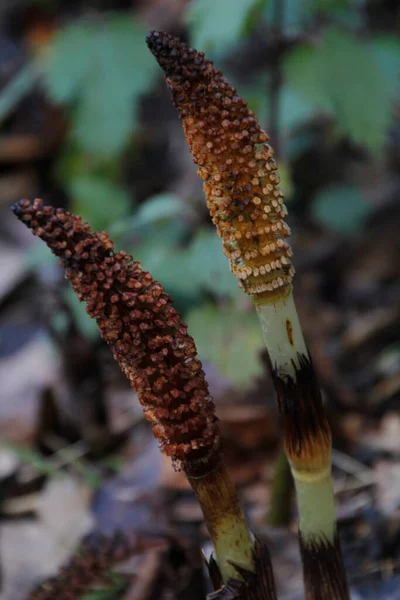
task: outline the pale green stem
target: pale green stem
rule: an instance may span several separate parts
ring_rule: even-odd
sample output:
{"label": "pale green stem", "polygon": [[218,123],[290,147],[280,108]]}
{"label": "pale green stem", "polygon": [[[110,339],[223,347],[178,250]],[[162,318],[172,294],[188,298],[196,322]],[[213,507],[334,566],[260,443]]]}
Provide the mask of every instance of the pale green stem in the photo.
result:
{"label": "pale green stem", "polygon": [[336,523],[334,497],[330,468],[323,472],[319,473],[319,476],[314,478],[301,476],[296,475],[295,470],[292,470],[295,483],[299,515],[299,527],[302,535],[303,541],[306,546],[310,543],[321,541],[327,541],[333,545],[336,529]]}
{"label": "pale green stem", "polygon": [[295,376],[295,371],[293,362],[298,366],[298,352],[307,355],[307,349],[294,302],[292,293],[273,302],[258,304],[257,297],[254,297],[256,308],[260,321],[264,340],[268,351],[272,366],[278,368],[284,374]]}
{"label": "pale green stem", "polygon": [[215,470],[201,477],[187,477],[200,503],[208,530],[212,539],[217,562],[224,582],[231,578],[239,578],[238,573],[232,564],[236,564],[249,571],[255,571],[253,552],[254,546],[234,485],[222,463]]}
{"label": "pale green stem", "polygon": [[[281,377],[289,376],[296,379],[296,369],[299,365],[298,354],[308,356],[308,354],[292,293],[285,297],[279,298],[274,302],[257,304],[257,297],[254,298],[264,338],[271,362],[273,368],[277,370]],[[316,471],[299,470],[291,463],[288,456],[295,482],[300,522],[300,529],[305,543],[312,538],[324,537],[333,542],[336,527],[335,522],[334,496],[332,483],[330,462],[323,469]]]}

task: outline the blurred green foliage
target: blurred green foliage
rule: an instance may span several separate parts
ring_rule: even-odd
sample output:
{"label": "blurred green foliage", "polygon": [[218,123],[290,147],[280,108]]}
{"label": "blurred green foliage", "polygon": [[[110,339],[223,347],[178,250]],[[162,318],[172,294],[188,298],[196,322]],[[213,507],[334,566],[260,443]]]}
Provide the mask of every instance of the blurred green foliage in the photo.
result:
{"label": "blurred green foliage", "polygon": [[[375,152],[381,152],[386,141],[389,127],[392,119],[391,106],[396,79],[392,77],[391,69],[385,70],[381,68],[382,54],[375,56],[374,42],[368,43],[335,28],[330,28],[325,31],[323,42],[319,46],[301,45],[293,50],[285,61],[285,78],[288,84],[314,107],[313,114],[321,111],[335,118],[339,132],[353,142],[364,146]],[[400,48],[394,44],[386,46],[386,51],[396,54]],[[400,52],[397,59],[400,66]],[[378,45],[382,52],[381,41]]]}
{"label": "blurred green foliage", "polygon": [[190,332],[195,340],[200,356],[205,360],[217,366],[221,374],[238,389],[250,386],[257,377],[261,375],[263,370],[260,353],[264,345],[257,317],[254,311],[247,313],[234,306],[226,306],[218,307],[214,304],[206,304],[190,312],[187,320]]}
{"label": "blurred green foliage", "polygon": [[57,34],[50,51],[48,60],[44,62],[44,83],[48,94],[52,101],[65,106],[71,122],[70,140],[65,149],[58,172],[71,198],[71,209],[86,218],[94,229],[107,229],[113,221],[130,215],[131,207],[129,195],[121,184],[118,161],[137,130],[139,124],[138,117],[141,97],[152,88],[157,67],[144,42],[146,30],[129,15],[112,14],[96,21],[84,20],[67,25]]}
{"label": "blurred green foliage", "polygon": [[[52,102],[63,107],[70,128],[55,170],[55,175],[69,196],[71,210],[79,214],[97,230],[106,229],[119,247],[131,252],[165,286],[188,321],[202,358],[214,364],[226,378],[239,387],[249,386],[261,372],[260,351],[262,344],[253,315],[243,310],[243,295],[231,273],[214,229],[207,224],[195,198],[183,198],[166,191],[137,203],[135,185],[125,186],[123,165],[140,150],[140,107],[145,97],[154,92],[156,81],[163,77],[144,40],[145,30],[133,13],[105,13],[94,19],[82,18],[63,25],[52,42],[45,60],[23,68],[0,94],[0,123],[35,82],[40,71],[45,92]],[[280,4],[281,14],[277,15],[278,3],[272,0],[240,0],[233,9],[231,0],[193,0],[188,3],[185,18],[191,44],[217,59],[221,69],[230,64],[233,72],[229,77],[256,112],[263,126],[269,129],[274,92],[279,96],[279,123],[275,124],[285,148],[285,156],[279,157],[282,182],[288,201],[296,202],[296,187],[291,179],[293,163],[316,144],[315,121],[322,118],[330,144],[347,143],[374,161],[381,161],[389,142],[389,131],[395,120],[394,105],[400,94],[400,41],[391,34],[367,29],[365,0],[286,0]],[[310,216],[322,226],[344,236],[361,229],[371,209],[360,186],[350,178],[321,186],[309,200]],[[241,74],[232,69],[232,55],[239,56],[255,43],[274,41],[276,35],[290,42],[276,66],[281,76],[278,93],[272,89],[277,75],[264,65],[274,63],[261,56]],[[73,295],[66,291],[65,299],[84,335],[90,338],[98,334]],[[37,252],[28,259],[36,266],[45,253]]]}
{"label": "blurred green foliage", "polygon": [[152,228],[152,232],[149,236],[150,228],[144,228],[142,240],[138,240],[132,249],[134,254],[152,274],[155,278],[159,279],[171,294],[180,300],[181,309],[187,309],[197,304],[212,294],[216,299],[225,297],[233,300],[241,294],[235,278],[230,274],[227,260],[223,254],[220,240],[212,228],[199,228],[193,234],[189,243],[183,244],[178,244],[177,239],[166,233],[171,231],[167,222],[156,230]]}
{"label": "blurred green foliage", "polygon": [[368,203],[360,188],[353,185],[341,184],[325,188],[315,196],[313,208],[313,212],[315,219],[329,229],[344,233],[350,233],[360,229],[373,208]]}
{"label": "blurred green foliage", "polygon": [[103,584],[94,590],[86,593],[81,596],[80,600],[117,600],[125,592],[128,585],[128,577],[123,574],[110,572],[103,575]]}
{"label": "blurred green foliage", "polygon": [[4,441],[4,445],[11,449],[15,455],[22,463],[30,466],[35,472],[52,477],[62,476],[62,469],[66,466],[72,466],[74,470],[80,474],[87,485],[95,489],[99,488],[103,479],[97,468],[91,465],[82,459],[67,456],[68,451],[68,447],[64,448],[50,458],[45,458],[40,452],[33,450],[27,446]]}
{"label": "blurred green foliage", "polygon": [[144,42],[146,30],[129,16],[112,15],[98,21],[82,21],[68,25],[56,36],[49,59],[44,66],[45,85],[52,100],[57,103],[66,104],[71,110],[72,123],[71,134],[83,150],[96,156],[110,158],[119,153],[127,144],[137,126],[139,102],[141,95],[148,91],[153,81],[157,67]]}
{"label": "blurred green foliage", "polygon": [[233,9],[231,0],[193,0],[189,6],[186,20],[191,32],[191,41],[195,47],[213,55],[225,54],[244,36],[251,31],[255,21],[255,16],[268,4],[270,0],[242,0],[236,3]]}
{"label": "blurred green foliage", "polygon": [[115,183],[105,176],[92,173],[86,175],[82,175],[71,178],[68,186],[71,196],[74,200],[73,207],[73,211],[80,215],[84,215],[91,225],[96,230],[102,230],[107,229],[112,221],[119,219],[129,214],[131,207],[128,193],[122,186]]}

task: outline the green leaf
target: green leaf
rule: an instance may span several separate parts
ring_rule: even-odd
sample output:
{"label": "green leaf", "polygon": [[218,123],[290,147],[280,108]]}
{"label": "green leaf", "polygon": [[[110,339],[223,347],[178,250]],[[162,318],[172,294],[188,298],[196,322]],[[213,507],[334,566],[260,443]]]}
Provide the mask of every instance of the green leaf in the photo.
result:
{"label": "green leaf", "polygon": [[205,228],[198,231],[188,251],[188,273],[197,281],[197,285],[201,288],[210,291],[219,296],[237,297],[241,295],[236,278],[230,273],[228,259],[224,256],[221,241],[214,231]]}
{"label": "green leaf", "polygon": [[294,185],[292,180],[292,176],[289,162],[278,162],[277,167],[278,165],[278,169],[280,176],[280,185],[279,183],[280,188],[284,194],[285,200],[287,202],[289,202],[293,194],[294,190]]}
{"label": "green leaf", "polygon": [[202,292],[211,292],[219,296],[237,297],[241,294],[234,276],[230,273],[228,259],[223,255],[221,240],[209,227],[198,230],[189,245],[181,246],[188,233],[188,220],[195,215],[193,208],[182,200],[172,194],[160,194],[152,198],[140,207],[134,216],[114,224],[109,231],[114,236],[119,236],[119,243],[123,243],[124,236],[135,237],[137,241],[131,249],[134,257],[142,262],[145,269],[150,271],[172,295],[178,295],[193,299]]}
{"label": "green leaf", "polygon": [[[286,35],[294,35],[302,32],[306,25],[310,22],[311,16],[309,9],[309,4],[310,0],[283,0],[284,2],[283,16],[282,33]],[[267,7],[265,14],[267,21],[274,27],[275,12],[276,10],[276,2],[270,2]]]}
{"label": "green leaf", "polygon": [[357,28],[362,27],[364,11],[361,5],[365,3],[364,0],[308,0],[308,14],[313,17],[315,16],[329,19],[337,24],[341,24],[351,28]]}
{"label": "green leaf", "polygon": [[128,193],[124,188],[113,182],[105,178],[95,175],[87,174],[89,175],[76,177],[70,180],[68,184],[71,197],[71,210],[88,222],[95,231],[108,230],[110,223],[129,214],[131,205]]}
{"label": "green leaf", "polygon": [[[240,88],[241,94],[248,103],[249,108],[254,111],[261,125],[267,129],[268,129],[270,113],[270,101],[269,94],[271,75],[266,71],[263,72],[257,71],[246,86],[241,83]],[[226,77],[232,82],[235,87],[235,73],[225,73]]]}
{"label": "green leaf", "polygon": [[58,265],[59,260],[50,250],[47,245],[38,240],[39,243],[35,244],[29,249],[29,253],[25,254],[25,263],[28,269],[39,270],[43,268],[54,266]]}
{"label": "green leaf", "polygon": [[45,67],[45,80],[49,94],[55,102],[68,103],[74,108],[73,129],[72,134],[74,138],[86,152],[105,158],[112,157],[122,150],[127,143],[137,120],[138,104],[141,95],[147,91],[152,83],[157,66],[144,42],[145,30],[132,20],[131,16],[112,15],[99,22],[84,22],[67,26],[56,39],[51,56]]}
{"label": "green leaf", "polygon": [[142,244],[135,253],[135,258],[137,255],[145,269],[150,271],[156,280],[157,278],[165,288],[173,297],[178,296],[192,302],[199,298],[200,290],[197,275],[190,268],[190,257],[186,248],[180,248],[159,243],[155,244],[150,242],[146,244]]}
{"label": "green leaf", "polygon": [[131,238],[151,240],[150,251],[152,244],[163,247],[163,251],[176,245],[187,235],[190,220],[196,217],[193,207],[188,203],[171,193],[164,193],[155,195],[139,206],[134,215],[115,221],[108,230],[112,239],[117,238],[121,245],[133,243]]}
{"label": "green leaf", "polygon": [[[365,0],[284,0],[284,4],[282,29],[282,33],[288,36],[301,34],[315,26],[314,23],[316,17],[320,19],[329,20],[338,24],[342,24],[348,27],[359,27],[362,23],[362,12],[359,7]],[[268,5],[265,15],[268,22],[274,27],[276,3],[272,2]]]}
{"label": "green leaf", "polygon": [[[225,297],[234,298],[240,297],[242,293],[239,288],[235,277],[230,273],[228,260],[223,254],[221,241],[214,231],[206,228],[198,230],[190,244],[184,247],[178,245],[180,241],[180,232],[176,231],[174,236],[168,235],[164,240],[165,224],[161,229],[161,223],[159,228],[143,228],[144,240],[133,249],[133,256],[142,262],[144,268],[150,271],[155,278],[159,280],[171,295],[175,297],[177,295],[192,303],[206,292]],[[173,221],[171,224],[180,226],[180,222]]]}
{"label": "green leaf", "polygon": [[260,5],[260,0],[241,0],[232,5],[232,0],[192,0],[187,15],[187,22],[191,31],[191,43],[197,48],[207,52],[214,51],[215,54],[222,52],[226,52],[241,36],[245,32],[247,24],[253,10],[257,9]]}
{"label": "green leaf", "polygon": [[134,220],[137,227],[141,227],[144,226],[165,220],[180,219],[184,219],[194,216],[194,210],[189,204],[177,196],[171,193],[164,193],[153,196],[139,207],[135,215]]}
{"label": "green leaf", "polygon": [[86,302],[80,302],[76,294],[71,287],[68,286],[64,291],[63,295],[64,299],[70,310],[74,318],[74,322],[81,334],[87,339],[95,341],[100,337],[100,333],[96,321],[89,316],[86,311]]}
{"label": "green leaf", "polygon": [[[281,88],[279,97],[280,105],[280,120],[279,124],[283,132],[287,133],[308,121],[314,116],[317,109],[316,99],[306,98],[294,88],[284,83]],[[270,106],[270,95],[268,91],[268,81],[263,76],[258,82],[242,89],[243,96],[247,101],[250,107],[255,113],[262,126],[269,130]]]}
{"label": "green leaf", "polygon": [[297,93],[300,97],[312,102],[315,109],[318,106],[323,109],[331,111],[331,104],[323,87],[321,82],[322,76],[320,72],[323,67],[322,60],[319,55],[324,50],[318,47],[318,49],[308,45],[301,45],[290,52],[284,63],[284,71],[291,93]]}
{"label": "green leaf", "polygon": [[85,84],[85,78],[92,66],[92,62],[95,45],[95,25],[88,22],[76,22],[61,29],[55,38],[47,61],[44,68],[45,85],[52,100],[57,103],[63,103],[71,101],[76,98]]}
{"label": "green leaf", "polygon": [[182,249],[177,250],[173,250],[168,253],[163,253],[160,261],[156,267],[152,270],[156,279],[160,281],[167,291],[175,300],[175,295],[189,302],[195,302],[200,293],[196,274],[190,270],[190,264],[188,254]]}
{"label": "green leaf", "polygon": [[293,88],[287,85],[283,85],[281,93],[281,106],[280,110],[281,118],[281,125],[283,130],[288,131],[295,129],[311,119],[315,115],[316,105],[316,98],[307,98],[303,96]]}
{"label": "green leaf", "polygon": [[193,310],[188,316],[187,320],[190,334],[195,339],[200,358],[215,365],[221,373],[235,386],[241,388],[247,388],[263,372],[263,368],[260,357],[260,352],[264,346],[258,320],[254,312],[248,313],[238,311],[234,306],[219,308],[214,305],[209,304]]}
{"label": "green leaf", "polygon": [[214,231],[208,228],[203,228],[197,231],[189,245],[182,246],[182,243],[187,236],[188,230],[182,217],[184,212],[183,201],[162,195],[143,205],[143,210],[139,209],[134,217],[127,220],[127,228],[124,229],[123,223],[117,223],[111,232],[123,235],[129,233],[138,239],[131,249],[134,258],[141,261],[145,269],[150,271],[162,284],[173,297],[178,296],[192,303],[206,292],[231,298],[241,297],[241,293],[235,277],[230,273],[228,260],[223,254],[221,241]]}
{"label": "green leaf", "polygon": [[125,94],[126,90],[119,90],[112,86],[110,91],[105,91],[106,82],[108,78],[107,74],[99,71],[88,76],[88,83],[83,93],[74,115],[72,136],[87,153],[100,156],[106,158],[115,156],[127,145],[137,121],[137,116],[135,112],[135,105],[131,102],[131,98]]}
{"label": "green leaf", "polygon": [[313,13],[324,14],[328,15],[337,11],[359,9],[361,5],[365,3],[365,0],[308,0],[308,9]]}
{"label": "green leaf", "polygon": [[342,233],[349,233],[359,230],[363,225],[372,209],[358,187],[347,185],[337,185],[325,189],[318,194],[315,198],[312,207],[312,212],[315,219],[328,228],[336,230]]}
{"label": "green leaf", "polygon": [[56,177],[63,183],[64,187],[68,187],[69,181],[77,177],[90,175],[99,177],[105,180],[116,181],[120,178],[121,167],[120,158],[117,156],[106,158],[100,156],[90,155],[84,151],[76,141],[69,139],[63,144],[63,151],[58,160],[56,167]]}
{"label": "green leaf", "polygon": [[386,78],[388,85],[390,86],[391,92],[394,98],[400,93],[400,41],[396,37],[388,35],[374,37],[370,42],[370,46],[373,52],[374,56]]}
{"label": "green leaf", "polygon": [[319,110],[335,116],[339,132],[357,144],[364,145],[374,152],[381,151],[387,137],[387,133],[391,120],[391,86],[377,59],[369,46],[344,32],[332,28],[326,32],[323,47],[302,46],[294,50],[285,61],[285,74],[290,86],[305,98],[311,100]]}

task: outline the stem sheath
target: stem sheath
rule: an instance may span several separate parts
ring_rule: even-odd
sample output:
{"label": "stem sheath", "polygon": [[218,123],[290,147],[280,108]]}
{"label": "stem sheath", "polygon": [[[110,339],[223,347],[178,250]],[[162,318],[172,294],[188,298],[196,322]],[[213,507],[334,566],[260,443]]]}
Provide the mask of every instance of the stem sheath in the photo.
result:
{"label": "stem sheath", "polygon": [[238,573],[230,561],[249,571],[255,571],[253,555],[253,542],[240,505],[234,485],[227,473],[225,466],[221,463],[213,472],[198,478],[188,477],[189,481],[200,503],[214,547],[217,561],[222,577],[225,582],[230,578],[238,578]]}
{"label": "stem sheath", "polygon": [[280,412],[283,419],[285,451],[294,477],[299,513],[300,545],[302,557],[306,600],[348,600],[349,596],[337,532],[333,489],[331,473],[331,433],[322,402],[321,394],[302,332],[291,290],[288,295],[277,298],[259,295],[253,297],[259,317],[270,361],[271,371],[277,393]]}

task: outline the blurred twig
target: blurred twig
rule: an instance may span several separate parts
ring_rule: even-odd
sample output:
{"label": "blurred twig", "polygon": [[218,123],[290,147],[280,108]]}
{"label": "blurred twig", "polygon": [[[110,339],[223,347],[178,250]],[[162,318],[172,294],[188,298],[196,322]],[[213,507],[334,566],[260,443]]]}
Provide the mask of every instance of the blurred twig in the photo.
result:
{"label": "blurred twig", "polygon": [[0,126],[17,104],[32,88],[38,79],[40,74],[39,70],[35,63],[29,63],[21,68],[12,80],[0,91]]}

